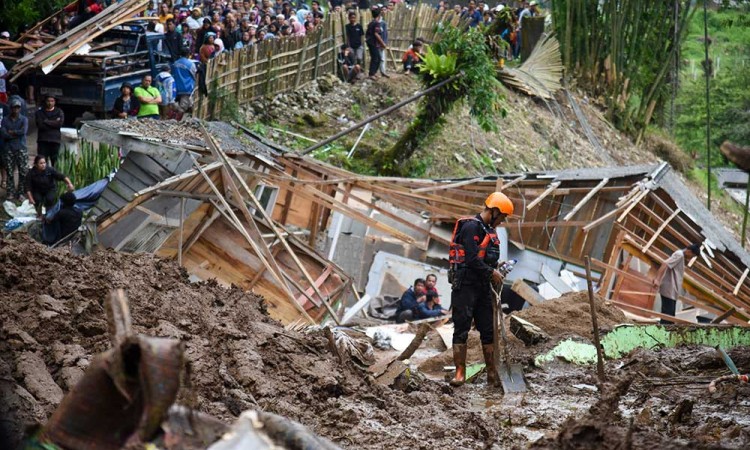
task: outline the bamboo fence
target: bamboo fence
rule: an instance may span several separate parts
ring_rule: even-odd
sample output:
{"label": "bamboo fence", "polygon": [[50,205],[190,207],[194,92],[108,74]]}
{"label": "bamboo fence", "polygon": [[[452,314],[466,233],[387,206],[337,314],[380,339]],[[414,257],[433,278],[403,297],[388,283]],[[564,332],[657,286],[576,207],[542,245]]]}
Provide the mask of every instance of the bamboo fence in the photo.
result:
{"label": "bamboo fence", "polygon": [[[312,33],[302,37],[292,37],[264,41],[254,46],[220,54],[209,62],[206,68],[206,83],[209,94],[199,96],[195,115],[203,118],[215,118],[226,103],[233,100],[239,106],[243,106],[260,97],[267,97],[294,90],[322,76],[336,74],[337,68],[336,56],[340,47],[345,41],[346,12],[330,13],[323,25]],[[435,8],[422,3],[413,9],[399,3],[394,10],[386,13],[384,17],[388,27],[388,50],[386,54],[386,61],[390,68],[399,67],[401,56],[418,36],[429,44],[437,38],[439,22],[457,24],[460,19],[451,11],[439,14]],[[364,29],[372,19],[371,12],[367,10],[359,10],[359,19]]]}

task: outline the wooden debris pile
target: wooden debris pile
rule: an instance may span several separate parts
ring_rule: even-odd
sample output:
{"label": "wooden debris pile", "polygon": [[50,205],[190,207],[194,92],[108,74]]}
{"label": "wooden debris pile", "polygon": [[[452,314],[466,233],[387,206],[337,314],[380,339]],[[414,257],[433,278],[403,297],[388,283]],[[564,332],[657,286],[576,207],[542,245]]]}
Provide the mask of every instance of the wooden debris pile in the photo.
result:
{"label": "wooden debris pile", "polygon": [[[12,82],[28,70],[41,69],[46,75],[74,55],[85,56],[91,52],[103,48],[102,44],[96,45],[91,45],[92,41],[106,32],[114,28],[135,20],[140,20],[137,16],[144,11],[148,5],[148,0],[124,0],[120,2],[115,2],[103,11],[71,30],[57,37],[48,44],[20,58],[12,69]],[[106,45],[113,45],[118,42],[113,42]]]}

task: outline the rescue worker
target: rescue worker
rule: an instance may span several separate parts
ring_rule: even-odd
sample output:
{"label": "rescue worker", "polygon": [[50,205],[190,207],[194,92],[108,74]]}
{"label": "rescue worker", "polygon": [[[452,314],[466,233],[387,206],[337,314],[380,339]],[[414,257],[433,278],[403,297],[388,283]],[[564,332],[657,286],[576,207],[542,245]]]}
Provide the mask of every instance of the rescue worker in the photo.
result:
{"label": "rescue worker", "polygon": [[504,193],[494,192],[487,197],[484,210],[474,217],[459,219],[456,223],[451,241],[449,258],[451,265],[449,276],[452,287],[451,301],[454,322],[453,351],[456,374],[449,384],[460,387],[465,382],[467,345],[468,334],[473,320],[480,335],[488,377],[488,384],[493,385],[497,383],[497,373],[494,361],[492,302],[494,301],[491,284],[498,285],[502,283],[504,276],[497,268],[499,260],[499,242],[495,228],[513,213],[514,208],[510,199]]}

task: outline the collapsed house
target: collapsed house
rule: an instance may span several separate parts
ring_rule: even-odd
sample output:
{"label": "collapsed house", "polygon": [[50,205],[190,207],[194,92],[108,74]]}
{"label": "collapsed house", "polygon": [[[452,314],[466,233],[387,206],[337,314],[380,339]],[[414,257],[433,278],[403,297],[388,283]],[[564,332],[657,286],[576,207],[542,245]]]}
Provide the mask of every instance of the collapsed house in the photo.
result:
{"label": "collapsed house", "polygon": [[[362,176],[286,150],[243,127],[214,122],[154,122],[144,126],[107,121],[86,123],[80,132],[83,139],[119,146],[128,152],[125,161],[96,206],[99,242],[124,252],[151,252],[177,259],[195,279],[236,285],[266,297],[271,315],[284,323],[333,321],[340,322],[346,307],[383,293],[366,278],[377,255],[392,255],[390,272],[404,286],[410,285],[409,271],[400,269],[398,258],[435,267],[447,267],[447,249],[454,220],[478,212],[486,195],[500,189],[516,204],[516,214],[504,225],[507,247],[500,250],[504,257],[520,260],[508,280],[527,303],[543,300],[530,286],[554,296],[578,289],[576,279],[584,276],[584,256],[591,258],[600,295],[642,320],[661,318],[652,279],[657,267],[674,251],[693,243],[701,243],[701,255],[687,264],[682,305],[674,321],[684,323],[715,320],[747,325],[750,288],[745,284],[750,268],[750,256],[693,196],[667,164],[503,175],[457,180],[427,180]],[[358,297],[367,283],[367,299]]]}

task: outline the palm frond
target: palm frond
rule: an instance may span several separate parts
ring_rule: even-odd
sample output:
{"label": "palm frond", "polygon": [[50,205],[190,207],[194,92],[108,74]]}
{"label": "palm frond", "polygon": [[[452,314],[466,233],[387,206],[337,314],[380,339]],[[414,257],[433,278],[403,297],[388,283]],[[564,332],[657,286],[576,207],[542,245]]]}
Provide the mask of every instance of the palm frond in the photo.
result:
{"label": "palm frond", "polygon": [[520,91],[528,95],[540,97],[546,99],[550,98],[562,87],[561,82],[563,67],[559,43],[553,36],[539,41],[527,60],[519,68],[507,68],[499,72],[498,77],[502,83],[509,87]]}

